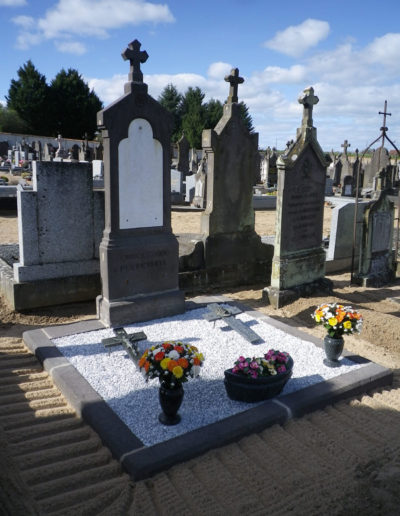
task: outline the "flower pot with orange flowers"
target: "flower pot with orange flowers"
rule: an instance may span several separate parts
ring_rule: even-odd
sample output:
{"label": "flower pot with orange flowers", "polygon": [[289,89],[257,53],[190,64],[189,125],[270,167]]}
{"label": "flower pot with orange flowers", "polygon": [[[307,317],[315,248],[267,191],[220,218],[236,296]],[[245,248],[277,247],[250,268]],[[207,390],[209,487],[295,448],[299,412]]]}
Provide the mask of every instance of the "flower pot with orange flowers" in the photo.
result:
{"label": "flower pot with orange flowers", "polygon": [[343,334],[350,334],[359,333],[362,328],[363,319],[360,313],[349,306],[345,306],[338,303],[326,303],[317,307],[313,314],[311,315],[317,324],[322,324],[327,330],[327,334],[324,339],[324,348],[326,356],[323,362],[327,367],[338,367],[341,365],[339,359],[343,351],[344,343]]}
{"label": "flower pot with orange flowers", "polygon": [[204,357],[195,346],[185,343],[177,341],[168,341],[158,345],[153,346],[145,351],[138,363],[139,368],[146,380],[158,378],[160,383],[159,394],[159,399],[162,410],[159,416],[159,420],[162,424],[169,425],[176,425],[181,419],[178,411],[183,400],[184,392],[182,384],[190,378],[195,378],[199,376],[201,366],[203,365]]}

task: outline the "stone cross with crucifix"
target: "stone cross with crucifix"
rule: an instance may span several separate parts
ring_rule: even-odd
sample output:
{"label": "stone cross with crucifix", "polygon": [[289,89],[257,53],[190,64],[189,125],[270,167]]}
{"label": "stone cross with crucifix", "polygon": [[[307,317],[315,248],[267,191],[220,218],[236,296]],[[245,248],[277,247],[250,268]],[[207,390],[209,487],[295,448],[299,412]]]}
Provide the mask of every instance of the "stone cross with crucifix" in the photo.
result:
{"label": "stone cross with crucifix", "polygon": [[313,128],[313,121],[312,116],[313,106],[319,102],[319,98],[314,95],[314,91],[313,87],[309,87],[304,90],[302,95],[298,98],[298,102],[304,106],[302,122],[302,128]]}
{"label": "stone cross with crucifix", "polygon": [[143,74],[140,68],[140,64],[146,62],[149,57],[147,51],[140,51],[141,43],[136,39],[128,44],[128,46],[122,54],[121,54],[124,60],[130,60],[130,72],[128,77],[131,82],[139,83],[143,83]]}
{"label": "stone cross with crucifix", "polygon": [[344,154],[347,158],[347,148],[351,146],[351,145],[352,144],[348,143],[347,138],[342,145],[341,143],[341,148],[342,146],[344,150]]}
{"label": "stone cross with crucifix", "polygon": [[227,101],[228,104],[235,103],[239,102],[238,101],[238,85],[244,82],[243,78],[239,76],[239,70],[238,68],[234,68],[229,75],[225,76],[225,81],[230,83],[230,88],[229,95]]}

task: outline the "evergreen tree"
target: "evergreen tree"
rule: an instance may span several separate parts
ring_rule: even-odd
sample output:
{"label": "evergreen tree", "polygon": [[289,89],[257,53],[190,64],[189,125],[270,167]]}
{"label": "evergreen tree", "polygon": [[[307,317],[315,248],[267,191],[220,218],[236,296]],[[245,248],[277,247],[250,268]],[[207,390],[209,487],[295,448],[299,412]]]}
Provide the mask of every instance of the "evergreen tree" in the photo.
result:
{"label": "evergreen tree", "polygon": [[181,127],[182,123],[181,115],[182,101],[183,97],[178,91],[176,87],[172,84],[168,84],[161,93],[159,97],[158,96],[158,101],[164,108],[170,112],[173,118],[173,126],[172,141],[176,142],[180,138],[182,131]]}
{"label": "evergreen tree", "polygon": [[205,106],[205,129],[214,129],[218,122],[222,116],[223,112],[223,105],[219,100],[211,99]]}
{"label": "evergreen tree", "polygon": [[44,135],[48,133],[48,110],[49,90],[45,76],[40,74],[36,69],[29,59],[17,72],[19,80],[12,79],[7,98],[7,107],[12,110],[18,113],[19,117],[27,123],[27,133]]}
{"label": "evergreen tree", "polygon": [[89,138],[93,138],[97,128],[97,112],[102,109],[102,103],[93,90],[92,91],[76,69],[71,69],[65,71],[63,68],[56,76],[51,83],[50,88],[51,110],[50,117],[52,121],[52,125],[51,129],[53,134],[58,133],[67,138],[82,138],[86,132]]}
{"label": "evergreen tree", "polygon": [[4,132],[25,134],[30,132],[29,128],[26,122],[19,116],[17,112],[11,109],[4,107],[0,103],[0,131]]}
{"label": "evergreen tree", "polygon": [[197,148],[201,148],[202,135],[202,131],[204,127],[205,119],[205,109],[203,102],[205,95],[198,86],[195,88],[189,87],[184,96],[182,102],[182,129],[185,133],[191,147]]}
{"label": "evergreen tree", "polygon": [[241,114],[242,119],[245,125],[250,133],[254,133],[254,128],[251,115],[250,116],[248,108],[246,105],[243,101],[239,103]]}

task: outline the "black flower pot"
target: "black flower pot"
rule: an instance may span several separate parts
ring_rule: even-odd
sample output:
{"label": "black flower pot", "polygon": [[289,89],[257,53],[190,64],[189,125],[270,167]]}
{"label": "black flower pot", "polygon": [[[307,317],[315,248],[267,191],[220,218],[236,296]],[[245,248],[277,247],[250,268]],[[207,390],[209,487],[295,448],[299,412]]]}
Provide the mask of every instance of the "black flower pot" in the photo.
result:
{"label": "black flower pot", "polygon": [[329,367],[338,367],[341,365],[339,360],[338,360],[342,353],[344,346],[344,341],[343,337],[336,337],[336,338],[326,335],[324,339],[324,348],[326,357],[323,361],[324,364]]}
{"label": "black flower pot", "polygon": [[159,416],[159,420],[162,424],[167,425],[174,425],[180,422],[181,418],[179,414],[177,413],[181,405],[183,399],[184,393],[183,388],[181,384],[177,384],[172,389],[169,384],[164,382],[160,384],[159,393],[159,399],[161,407],[163,411]]}
{"label": "black flower pot", "polygon": [[266,400],[278,395],[292,375],[293,360],[291,357],[286,365],[287,371],[273,376],[254,378],[239,373],[233,373],[231,369],[224,371],[225,378],[224,381],[225,388],[229,398],[233,400],[251,403]]}

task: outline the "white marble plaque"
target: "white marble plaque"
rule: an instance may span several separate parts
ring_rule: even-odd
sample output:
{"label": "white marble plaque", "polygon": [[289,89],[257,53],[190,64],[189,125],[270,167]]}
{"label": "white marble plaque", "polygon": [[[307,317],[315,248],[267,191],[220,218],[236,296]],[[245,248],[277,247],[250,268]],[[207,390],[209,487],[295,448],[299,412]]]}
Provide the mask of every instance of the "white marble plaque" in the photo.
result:
{"label": "white marble plaque", "polygon": [[128,132],[128,137],[120,142],[118,150],[119,168],[119,177],[120,229],[128,229],[159,226],[163,226],[163,152],[161,143],[153,137],[151,125],[144,119],[139,118],[131,121]]}

